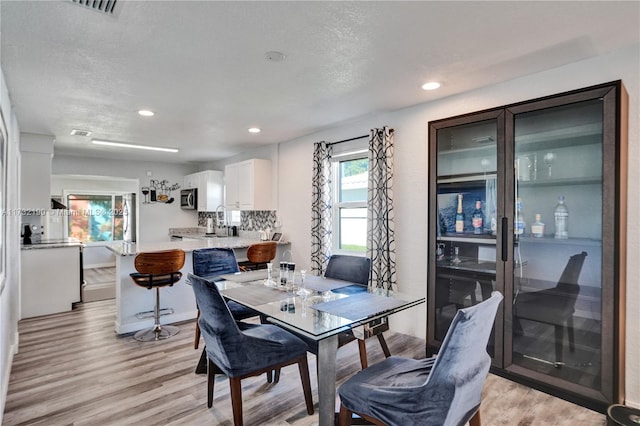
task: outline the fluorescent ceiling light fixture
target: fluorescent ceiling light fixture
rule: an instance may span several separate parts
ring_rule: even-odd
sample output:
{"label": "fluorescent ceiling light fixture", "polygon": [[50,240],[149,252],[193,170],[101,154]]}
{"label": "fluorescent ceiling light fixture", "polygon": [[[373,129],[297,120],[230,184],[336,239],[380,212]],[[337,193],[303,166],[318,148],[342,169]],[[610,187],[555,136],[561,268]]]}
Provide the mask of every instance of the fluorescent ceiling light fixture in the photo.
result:
{"label": "fluorescent ceiling light fixture", "polygon": [[101,145],[117,147],[137,149],[157,151],[176,153],[180,150],[173,148],[156,147],[154,146],[140,145],[109,141],[99,140],[93,139],[92,143],[97,145]]}
{"label": "fluorescent ceiling light fixture", "polygon": [[149,110],[140,110],[139,109],[138,114],[142,116],[149,117],[154,116],[154,112]]}
{"label": "fluorescent ceiling light fixture", "polygon": [[435,82],[435,81],[433,82],[429,82],[425,83],[422,87],[422,89],[427,90],[434,90],[440,88],[441,84],[439,82]]}
{"label": "fluorescent ceiling light fixture", "polygon": [[261,132],[261,129],[256,127],[253,127],[248,129],[248,131],[251,133],[257,133]]}

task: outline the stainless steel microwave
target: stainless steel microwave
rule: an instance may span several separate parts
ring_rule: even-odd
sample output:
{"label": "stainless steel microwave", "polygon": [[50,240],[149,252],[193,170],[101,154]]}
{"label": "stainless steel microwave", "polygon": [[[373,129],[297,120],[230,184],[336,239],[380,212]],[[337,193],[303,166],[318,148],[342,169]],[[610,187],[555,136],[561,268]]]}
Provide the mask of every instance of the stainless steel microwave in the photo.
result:
{"label": "stainless steel microwave", "polygon": [[197,209],[197,189],[193,188],[194,189],[189,189],[181,190],[180,195],[181,195],[180,200],[182,210],[183,209]]}

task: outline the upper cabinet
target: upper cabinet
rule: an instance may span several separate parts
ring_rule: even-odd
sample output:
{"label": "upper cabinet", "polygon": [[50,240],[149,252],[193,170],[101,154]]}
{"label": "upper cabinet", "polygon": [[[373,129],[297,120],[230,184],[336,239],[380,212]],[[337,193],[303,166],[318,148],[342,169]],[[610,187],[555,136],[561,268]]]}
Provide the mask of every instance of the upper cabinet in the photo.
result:
{"label": "upper cabinet", "polygon": [[429,123],[429,196],[428,351],[437,351],[457,310],[481,302],[496,289],[505,295],[488,348],[494,367],[506,376],[531,383],[561,397],[601,411],[611,404],[624,401],[624,291],[626,212],[626,136],[627,94],[620,81]]}
{"label": "upper cabinet", "polygon": [[273,210],[272,204],[271,161],[262,159],[252,159],[236,163],[225,166],[225,183],[226,197],[225,204],[227,209],[238,210]]}
{"label": "upper cabinet", "polygon": [[21,158],[20,201],[20,208],[24,210],[47,210],[51,208],[51,175],[54,137],[50,136],[26,133],[22,133],[20,143]]}
{"label": "upper cabinet", "polygon": [[208,170],[188,175],[184,177],[184,189],[197,189],[197,211],[207,211],[211,212],[215,211],[217,207],[223,204],[223,188],[224,180],[222,171]]}

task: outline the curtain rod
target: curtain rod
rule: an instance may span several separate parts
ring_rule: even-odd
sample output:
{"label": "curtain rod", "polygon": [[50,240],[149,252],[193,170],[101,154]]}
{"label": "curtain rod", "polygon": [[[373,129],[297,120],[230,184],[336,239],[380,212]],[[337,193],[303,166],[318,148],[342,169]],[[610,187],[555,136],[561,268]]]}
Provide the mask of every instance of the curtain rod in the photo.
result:
{"label": "curtain rod", "polygon": [[329,143],[326,145],[333,145],[351,141],[360,139],[367,138],[370,136],[368,135],[361,135],[363,136],[359,136],[343,140],[335,142]]}

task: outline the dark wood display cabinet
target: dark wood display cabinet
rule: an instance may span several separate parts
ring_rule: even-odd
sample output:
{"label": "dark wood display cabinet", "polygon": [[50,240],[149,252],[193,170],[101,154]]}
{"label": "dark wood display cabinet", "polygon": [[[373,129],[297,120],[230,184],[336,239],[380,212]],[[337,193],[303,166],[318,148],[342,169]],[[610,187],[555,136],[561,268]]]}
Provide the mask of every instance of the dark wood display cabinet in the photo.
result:
{"label": "dark wood display cabinet", "polygon": [[436,353],[457,309],[472,305],[486,299],[494,289],[502,292],[505,298],[497,317],[488,349],[493,358],[491,371],[544,391],[602,412],[611,404],[622,402],[624,395],[624,332],[626,231],[627,97],[622,82],[618,81],[497,108],[429,122],[429,232],[427,352]]}

